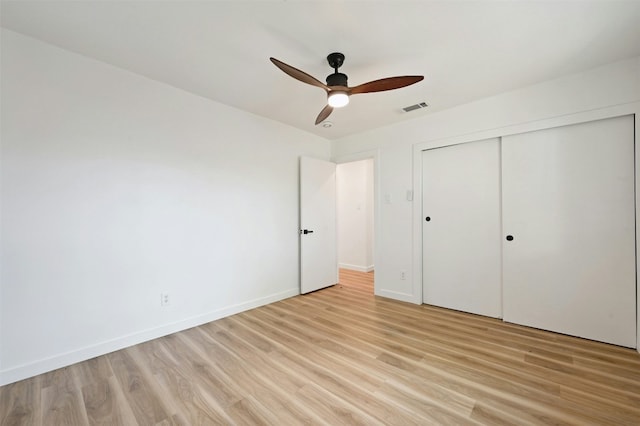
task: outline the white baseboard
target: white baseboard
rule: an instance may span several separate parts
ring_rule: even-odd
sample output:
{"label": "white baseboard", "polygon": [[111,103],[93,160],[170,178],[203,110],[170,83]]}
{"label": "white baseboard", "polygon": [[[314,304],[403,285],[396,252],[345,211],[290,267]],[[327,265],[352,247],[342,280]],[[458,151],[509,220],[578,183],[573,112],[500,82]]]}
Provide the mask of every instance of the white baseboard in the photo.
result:
{"label": "white baseboard", "polygon": [[274,302],[298,295],[300,290],[296,288],[268,296],[230,306],[151,329],[145,330],[100,343],[64,353],[45,359],[0,371],[0,386],[18,381],[86,360],[167,335],[204,324],[225,317]]}
{"label": "white baseboard", "polygon": [[343,263],[339,263],[339,268],[344,269],[352,270],[362,272],[370,272],[374,270],[374,265],[366,266],[362,266]]}
{"label": "white baseboard", "polygon": [[411,303],[416,304],[422,304],[422,300],[417,300],[413,294],[409,294],[398,292],[391,291],[387,290],[376,291],[376,296],[380,296],[385,297],[392,299]]}

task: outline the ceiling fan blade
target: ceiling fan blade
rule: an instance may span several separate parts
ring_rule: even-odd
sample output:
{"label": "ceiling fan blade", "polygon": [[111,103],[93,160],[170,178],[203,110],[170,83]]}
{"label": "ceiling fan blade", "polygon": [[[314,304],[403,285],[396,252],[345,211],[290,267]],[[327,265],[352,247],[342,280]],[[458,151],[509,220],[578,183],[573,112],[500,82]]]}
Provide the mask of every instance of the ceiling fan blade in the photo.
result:
{"label": "ceiling fan blade", "polygon": [[316,119],[315,124],[316,125],[317,125],[326,119],[332,113],[333,109],[330,105],[326,105],[321,111]]}
{"label": "ceiling fan blade", "polygon": [[306,73],[302,71],[271,57],[271,62],[284,72],[290,76],[302,82],[318,87],[328,90],[327,86],[318,80]]}
{"label": "ceiling fan blade", "polygon": [[424,76],[400,76],[396,77],[391,77],[368,82],[354,87],[350,89],[350,94],[356,94],[376,92],[391,90],[408,86],[423,80]]}

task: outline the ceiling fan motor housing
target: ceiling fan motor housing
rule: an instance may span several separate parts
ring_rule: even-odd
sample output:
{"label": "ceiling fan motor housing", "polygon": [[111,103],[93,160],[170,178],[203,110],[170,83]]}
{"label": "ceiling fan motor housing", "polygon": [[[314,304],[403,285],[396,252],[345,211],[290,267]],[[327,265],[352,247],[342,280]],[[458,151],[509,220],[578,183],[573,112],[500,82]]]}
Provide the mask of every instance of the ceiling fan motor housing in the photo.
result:
{"label": "ceiling fan motor housing", "polygon": [[328,86],[342,86],[347,87],[347,75],[340,73],[336,72],[327,76],[326,81],[326,82]]}
{"label": "ceiling fan motor housing", "polygon": [[342,86],[347,87],[347,75],[338,72],[338,68],[340,68],[344,62],[345,56],[341,53],[335,52],[327,55],[327,60],[330,66],[334,68],[335,72],[327,77],[326,80],[328,86]]}

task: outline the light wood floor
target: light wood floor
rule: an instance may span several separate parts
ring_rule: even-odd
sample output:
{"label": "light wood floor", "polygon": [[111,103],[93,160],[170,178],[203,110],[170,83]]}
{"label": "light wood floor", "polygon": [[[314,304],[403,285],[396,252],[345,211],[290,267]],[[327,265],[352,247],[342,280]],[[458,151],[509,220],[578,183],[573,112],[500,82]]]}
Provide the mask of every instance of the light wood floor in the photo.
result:
{"label": "light wood floor", "polygon": [[372,274],[341,271],[341,284],[307,295],[295,297],[0,388],[0,421],[2,425],[139,425],[260,424],[283,425],[312,424],[401,424],[485,424],[492,425],[559,424],[640,425],[640,355],[632,350],[508,324],[497,320],[426,306],[417,306],[372,296]]}

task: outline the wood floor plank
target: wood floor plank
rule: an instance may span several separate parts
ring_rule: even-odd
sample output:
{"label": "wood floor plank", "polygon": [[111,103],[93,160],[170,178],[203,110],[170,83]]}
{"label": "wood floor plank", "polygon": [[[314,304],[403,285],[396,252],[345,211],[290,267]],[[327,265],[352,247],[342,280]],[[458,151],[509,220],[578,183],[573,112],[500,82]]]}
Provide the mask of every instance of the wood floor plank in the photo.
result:
{"label": "wood floor plank", "polygon": [[[339,344],[343,340],[334,334],[332,339],[322,343],[321,346],[332,359],[327,365],[336,365],[335,360],[339,360],[345,366],[339,371],[347,371],[351,372],[360,370],[361,374],[367,374],[378,378],[378,384],[372,389],[375,393],[380,385],[380,380],[387,382],[397,376],[399,372],[389,370],[384,362],[380,362],[380,358],[376,358],[384,355],[386,353],[381,349],[377,349],[372,353],[367,354],[366,351],[370,346],[364,349],[360,347],[360,353],[350,352],[346,360],[344,356],[346,350],[351,350],[354,346],[354,341],[351,337],[345,336],[344,344]],[[447,404],[440,404],[444,407],[448,407],[450,401],[456,401],[455,405],[451,407],[452,411],[459,412],[470,411],[473,404],[472,400],[470,400],[459,395],[446,394],[446,390],[433,388],[429,382],[419,384],[423,391],[428,390],[432,393],[441,396],[447,401]],[[304,327],[304,320],[296,317],[296,323]],[[356,376],[355,381],[361,383]]]}
{"label": "wood floor plank", "polygon": [[[197,380],[193,380],[193,372],[185,368],[186,360],[179,360],[179,354],[173,354],[167,351],[165,346],[161,344],[161,338],[138,346],[131,349],[139,349],[132,354],[139,364],[143,364],[147,366],[156,385],[157,394],[168,411],[173,415],[178,414],[189,424],[222,424],[228,422],[228,418],[224,415],[224,411],[211,395],[205,390]],[[176,421],[177,417],[170,420]]]}
{"label": "wood floor plank", "polygon": [[173,335],[162,338],[160,343],[165,346],[167,351],[176,357],[174,363],[182,374],[190,379],[195,381],[200,388],[207,392],[215,402],[216,410],[220,409],[224,412],[227,407],[240,401],[243,397],[234,385],[231,379],[223,374],[214,362],[210,362],[208,356],[203,356],[193,348],[193,344],[190,340],[186,340],[178,335]]}
{"label": "wood floor plank", "polygon": [[[213,362],[217,365],[219,375],[227,378],[233,382],[231,386],[241,399],[226,407],[225,412],[235,421],[245,422],[250,420],[261,423],[284,424],[312,422],[313,416],[288,404],[290,398],[286,392],[287,384],[285,380],[275,383],[266,376],[250,362],[251,357],[246,357],[250,360],[236,356],[227,343],[224,333],[212,336],[200,327],[182,335],[183,337],[190,340],[190,344],[198,350],[201,354],[216,358]],[[289,388],[299,388],[294,383]]]}
{"label": "wood floor plank", "polygon": [[278,424],[277,418],[271,414],[258,404],[250,397],[242,399],[229,407],[228,407],[226,411],[234,423],[249,425],[261,425]]}
{"label": "wood floor plank", "polygon": [[97,357],[73,365],[68,368],[75,381],[75,385],[82,388],[83,386],[106,380],[113,376],[113,372],[107,358],[105,357]]}
{"label": "wood floor plank", "polygon": [[81,425],[88,425],[89,421],[86,413],[86,409],[79,390],[75,389],[69,390],[64,385],[60,386],[53,384],[41,390],[42,412],[42,417],[52,424]]}
{"label": "wood floor plank", "polygon": [[42,423],[42,417],[40,389],[41,376],[37,376],[32,378],[0,387],[0,425],[37,425]]}
{"label": "wood floor plank", "polygon": [[[416,387],[412,389],[399,382],[394,381],[390,381],[375,392],[375,397],[385,402],[396,406],[400,406],[416,415],[420,420],[417,424],[454,424],[458,425],[477,424],[470,416],[473,407],[475,402],[471,403],[468,407],[460,407],[456,410],[450,409],[451,404],[443,404],[440,398],[442,392],[433,393],[428,392],[429,386],[420,387],[420,391],[416,391]],[[394,423],[401,424],[407,424],[403,422],[396,422],[397,418],[391,417],[384,418],[386,424]]]}
{"label": "wood floor plank", "polygon": [[157,395],[157,389],[155,385],[136,363],[130,353],[131,349],[125,349],[107,355],[109,362],[130,407],[139,425],[154,425],[167,419],[170,417],[166,411]]}
{"label": "wood floor plank", "polygon": [[351,424],[420,425],[424,424],[519,425],[576,424],[583,425],[640,425],[640,355],[633,350],[502,322],[501,320],[425,305],[413,305],[373,295],[373,274],[342,270],[339,284],[307,295],[297,296],[19,382],[0,387],[0,425],[56,426],[97,425],[204,425],[211,424],[320,425]]}
{"label": "wood floor plank", "polygon": [[128,404],[121,394],[119,385],[114,375],[106,379],[100,379],[81,388],[83,400],[88,419],[89,425],[101,425],[105,426],[114,425],[128,425],[137,424],[135,417]]}
{"label": "wood floor plank", "polygon": [[382,425],[383,423],[367,415],[355,407],[350,406],[340,399],[321,387],[313,383],[309,383],[300,389],[297,394],[297,399],[318,413],[319,416],[326,420],[328,424],[335,425]]}
{"label": "wood floor plank", "polygon": [[[217,344],[226,351],[233,362],[222,367],[226,374],[232,376],[245,400],[240,405],[250,404],[254,411],[259,410],[270,412],[270,416],[277,419],[278,424],[308,424],[317,423],[321,420],[314,417],[313,413],[306,411],[292,400],[293,394],[302,386],[302,382],[289,374],[285,374],[281,371],[274,376],[264,371],[272,372],[274,368],[268,353],[261,353],[259,349],[252,347],[240,339],[227,334],[223,328],[212,334],[210,326],[206,331],[202,329],[198,330],[213,344]],[[255,357],[247,357],[241,356],[255,349]],[[256,365],[260,365],[267,368],[255,368]]]}
{"label": "wood floor plank", "polygon": [[[290,368],[285,364],[280,364],[273,356],[275,352],[273,348],[266,352],[260,350],[267,344],[271,346],[267,339],[262,338],[257,340],[248,333],[243,333],[240,328],[233,327],[233,336],[229,334],[229,324],[221,326],[211,323],[201,328],[211,336],[216,338],[235,356],[243,360],[246,364],[243,368],[252,371],[260,382],[257,386],[252,388],[250,393],[262,405],[270,408],[277,416],[280,424],[322,424],[326,423],[315,412],[299,402],[295,398],[297,391],[307,383],[305,379]],[[246,354],[253,351],[254,356],[248,358]],[[263,368],[254,368],[257,364]],[[257,344],[253,349],[251,343]]]}

